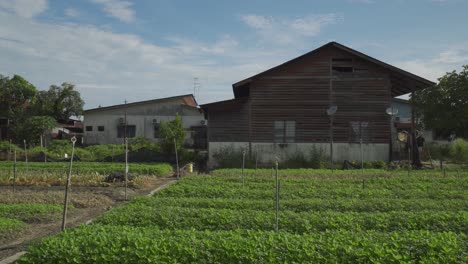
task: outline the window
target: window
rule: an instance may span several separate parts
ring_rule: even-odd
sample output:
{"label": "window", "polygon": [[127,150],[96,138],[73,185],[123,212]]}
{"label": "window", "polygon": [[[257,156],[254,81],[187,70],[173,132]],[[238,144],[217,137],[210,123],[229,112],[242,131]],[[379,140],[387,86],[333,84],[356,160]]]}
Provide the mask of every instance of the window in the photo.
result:
{"label": "window", "polygon": [[160,136],[159,129],[160,125],[158,124],[154,124],[154,138],[159,138]]}
{"label": "window", "polygon": [[98,126],[98,130],[99,132],[103,132],[105,130],[104,127],[105,126]]}
{"label": "window", "polygon": [[[134,125],[127,125],[126,128],[127,132],[127,136],[128,138],[132,138],[135,137],[136,131],[136,126]],[[117,137],[120,138],[124,138],[125,132],[125,126],[118,126],[117,129]]]}
{"label": "window", "polygon": [[361,138],[362,136],[362,142],[365,143],[369,143],[370,141],[370,137],[369,122],[365,122],[353,121],[351,122],[350,123],[350,131],[351,129],[350,136],[350,142],[353,143],[360,143]]}
{"label": "window", "polygon": [[347,66],[333,66],[332,68],[334,72],[346,73],[353,72],[353,67]]}
{"label": "window", "polygon": [[86,126],[86,131],[93,131],[93,126]]}
{"label": "window", "polygon": [[294,121],[275,121],[274,124],[274,137],[275,143],[294,143],[295,141],[296,122]]}

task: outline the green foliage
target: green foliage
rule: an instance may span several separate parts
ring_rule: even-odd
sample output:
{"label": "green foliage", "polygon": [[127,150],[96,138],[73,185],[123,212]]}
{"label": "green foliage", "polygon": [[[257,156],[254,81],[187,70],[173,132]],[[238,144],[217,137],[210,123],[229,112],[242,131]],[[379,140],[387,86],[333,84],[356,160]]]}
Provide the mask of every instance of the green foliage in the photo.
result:
{"label": "green foliage", "polygon": [[37,89],[33,85],[27,81],[22,77],[18,75],[15,75],[11,78],[0,75],[0,116],[4,116],[15,122],[21,119],[25,113],[28,106],[29,105],[34,102],[35,97],[37,93]]}
{"label": "green foliage", "polygon": [[20,230],[26,227],[26,224],[23,222],[19,220],[6,218],[0,217],[0,240],[2,237],[6,237],[10,234]]}
{"label": "green foliage", "polygon": [[[321,149],[314,146],[310,148],[308,155],[300,151],[294,153],[286,156],[285,158],[279,160],[279,167],[296,168],[314,168],[318,169],[327,167],[329,164],[329,158],[322,149]],[[217,168],[242,168],[242,153],[243,149],[234,147],[233,145],[221,147],[212,154],[217,163]],[[262,154],[260,150],[257,154],[253,151],[250,156],[246,149],[245,164],[245,168],[255,168],[255,166],[260,167],[272,167],[274,163],[273,160],[267,163],[262,162],[256,159],[261,159]],[[254,156],[258,154],[258,158]]]}
{"label": "green foliage", "polygon": [[[220,148],[215,152],[214,151],[213,156],[217,162],[217,166],[220,168],[242,168],[242,160],[243,156],[242,152],[246,150],[236,148],[232,145],[229,146],[224,146]],[[255,157],[251,157],[246,152],[245,159],[245,168],[253,168],[255,165]]]}
{"label": "green foliage", "polygon": [[[73,174],[88,174],[92,173],[96,174],[108,174],[114,172],[123,172],[126,166],[122,163],[91,162],[75,162],[73,168]],[[28,171],[38,173],[50,173],[54,174],[53,177],[62,177],[68,169],[69,163],[67,162],[28,162]],[[132,163],[129,165],[131,173],[158,176],[168,176],[172,171],[172,167],[168,164],[164,163],[154,164],[144,164]],[[13,162],[0,162],[0,171],[10,171],[13,166]],[[18,162],[18,169],[26,168],[25,162]]]}
{"label": "green foliage", "polygon": [[427,156],[424,156],[424,160],[428,160],[430,154],[430,158],[434,160],[449,160],[450,158],[450,149],[448,144],[429,143],[425,145]]}
{"label": "green foliage", "polygon": [[175,139],[178,151],[181,147],[182,149],[185,137],[185,134],[181,118],[177,112],[175,118],[175,119],[171,121],[165,122],[161,122],[159,129],[160,137],[160,142],[161,150],[165,153],[174,153],[174,139]]}
{"label": "green foliage", "polygon": [[20,220],[27,222],[40,222],[49,221],[55,219],[59,216],[62,211],[62,206],[58,205],[50,204],[0,204],[0,217],[8,218],[12,218]]}
{"label": "green foliage", "polygon": [[462,71],[458,73],[456,71],[450,72],[440,78],[437,85],[416,92],[414,99],[419,113],[422,117],[425,125],[430,128],[453,131],[460,137],[468,138],[468,65],[465,65]]}
{"label": "green foliage", "polygon": [[15,125],[14,131],[17,138],[26,140],[28,144],[33,145],[40,143],[40,137],[44,135],[47,131],[55,127],[56,123],[55,119],[49,116],[33,116],[27,118],[22,122]]}
{"label": "green foliage", "polygon": [[145,148],[156,151],[159,151],[160,148],[159,148],[158,144],[152,142],[148,139],[144,137],[138,137],[130,139],[129,144],[129,148],[134,151],[143,148]]}
{"label": "green foliage", "polygon": [[5,141],[0,141],[0,151],[9,151],[11,147],[11,151],[17,150],[15,151],[20,152],[23,150],[16,145],[12,143],[11,145],[9,141],[3,140]]}
{"label": "green foliage", "polygon": [[413,231],[403,232],[363,232],[329,231],[311,234],[292,234],[284,232],[247,231],[243,230],[217,232],[177,230],[173,231],[150,228],[115,227],[111,226],[91,225],[67,231],[55,237],[44,239],[40,245],[32,245],[18,263],[123,263],[183,263],[403,263],[466,263],[465,255],[468,241],[466,235],[447,232]]}
{"label": "green foliage", "polygon": [[85,150],[86,150],[91,153],[94,158],[98,161],[103,160],[108,157],[118,156],[116,155],[124,154],[125,152],[124,148],[122,144],[105,144],[101,145],[94,145],[86,147]]}
{"label": "green foliage", "polygon": [[452,159],[457,162],[464,163],[468,163],[468,141],[458,138],[449,146],[449,152]]}
{"label": "green foliage", "polygon": [[45,115],[50,116],[57,120],[66,120],[72,116],[78,116],[82,114],[84,102],[81,98],[80,93],[75,90],[75,85],[68,83],[63,83],[61,86],[51,85],[48,91],[41,91],[38,93],[37,100],[34,106],[34,111],[39,115]]}
{"label": "green foliage", "polygon": [[416,171],[410,177],[404,172],[390,172],[376,169],[366,170],[363,176],[360,171],[337,171],[331,176],[329,170],[293,169],[279,171],[280,179],[280,193],[279,230],[275,233],[275,180],[270,169],[246,169],[243,180],[239,169],[214,170],[213,176],[185,177],[151,197],[141,197],[114,209],[95,220],[93,224],[66,231],[29,248],[29,252],[20,259],[19,263],[112,263],[120,262],[135,263],[354,263],[465,263],[468,244],[467,175],[439,174],[432,172]]}

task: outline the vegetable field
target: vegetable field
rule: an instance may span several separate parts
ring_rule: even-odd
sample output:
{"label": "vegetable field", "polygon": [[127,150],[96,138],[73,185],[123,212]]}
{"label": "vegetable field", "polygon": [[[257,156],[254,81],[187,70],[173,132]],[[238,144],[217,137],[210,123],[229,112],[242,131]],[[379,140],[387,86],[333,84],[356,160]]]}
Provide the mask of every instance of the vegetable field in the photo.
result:
{"label": "vegetable field", "polygon": [[[64,190],[69,166],[69,162],[17,162],[15,171],[13,162],[0,162],[0,260],[18,252],[33,241],[39,241],[40,238],[58,233],[61,227],[65,195]],[[74,162],[72,174],[66,227],[71,228],[96,217],[114,206],[124,202],[126,194],[130,199],[147,194],[157,187],[171,180],[168,176],[172,176],[172,167],[168,164],[130,164],[130,172],[133,176],[129,182],[127,191],[123,179],[123,174],[126,164],[114,163]],[[115,178],[108,177],[112,172],[117,172]]]}
{"label": "vegetable field", "polygon": [[275,214],[276,188],[275,180],[270,170],[247,170],[244,183],[239,170],[219,170],[208,176],[195,176],[185,178],[150,197],[140,197],[101,216],[90,225],[82,226],[43,240],[40,244],[31,247],[20,263],[230,263],[468,263],[468,175],[463,173],[449,174],[414,172],[409,176],[404,172],[391,174],[387,172],[369,170],[362,176],[358,173],[303,170],[280,170],[280,179],[278,227]]}

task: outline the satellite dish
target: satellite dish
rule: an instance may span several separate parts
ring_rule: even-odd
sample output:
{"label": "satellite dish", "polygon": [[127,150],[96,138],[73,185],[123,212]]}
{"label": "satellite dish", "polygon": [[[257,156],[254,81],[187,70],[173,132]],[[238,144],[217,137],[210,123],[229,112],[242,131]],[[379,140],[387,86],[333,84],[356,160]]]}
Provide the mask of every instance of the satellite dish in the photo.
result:
{"label": "satellite dish", "polygon": [[338,108],[337,105],[333,104],[327,109],[326,113],[327,111],[327,115],[331,116],[335,114]]}
{"label": "satellite dish", "polygon": [[398,109],[391,107],[390,107],[386,109],[386,113],[391,116],[394,116],[398,114]]}

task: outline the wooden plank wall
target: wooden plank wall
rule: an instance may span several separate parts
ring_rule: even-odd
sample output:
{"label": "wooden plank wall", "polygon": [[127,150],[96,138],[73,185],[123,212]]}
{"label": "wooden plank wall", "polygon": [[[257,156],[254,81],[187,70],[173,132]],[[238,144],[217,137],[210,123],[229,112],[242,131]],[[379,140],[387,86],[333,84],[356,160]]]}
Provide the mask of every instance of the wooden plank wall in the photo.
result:
{"label": "wooden plank wall", "polygon": [[248,115],[248,111],[249,109],[247,100],[238,100],[240,101],[220,104],[208,107],[208,142],[249,142]]}
{"label": "wooden plank wall", "polygon": [[[389,125],[385,112],[390,103],[390,88],[389,73],[385,70],[335,48],[321,49],[320,52],[303,57],[282,67],[269,71],[253,81],[250,87],[251,119],[251,142],[273,142],[273,122],[281,120],[296,120],[296,142],[329,142],[329,119],[325,112],[331,100],[339,106],[334,123],[334,138],[335,142],[347,143],[351,141],[352,130],[350,126],[350,121],[362,121],[369,122],[370,137],[366,143],[388,143]],[[333,58],[350,58],[352,66],[365,70],[353,73],[341,73],[333,72],[331,66]],[[349,62],[333,62],[338,66],[346,66]]]}

